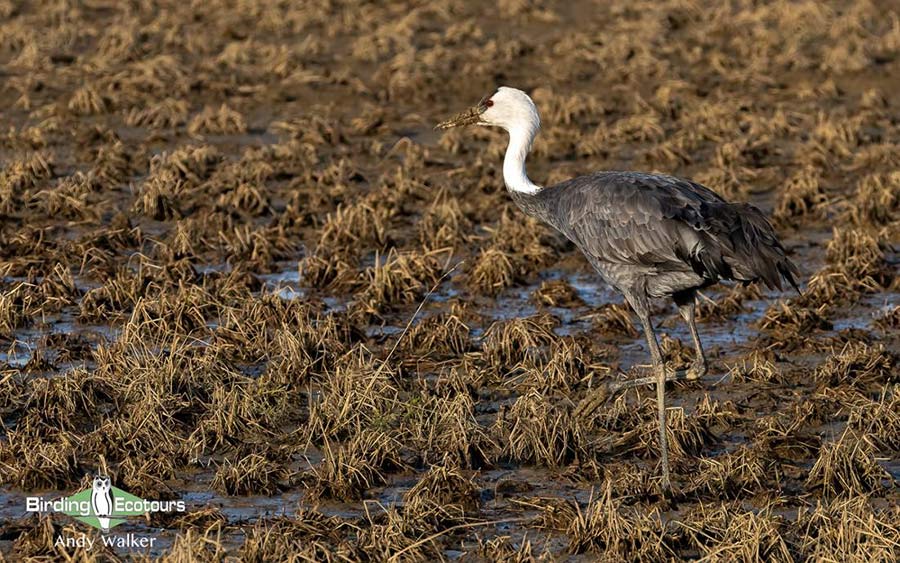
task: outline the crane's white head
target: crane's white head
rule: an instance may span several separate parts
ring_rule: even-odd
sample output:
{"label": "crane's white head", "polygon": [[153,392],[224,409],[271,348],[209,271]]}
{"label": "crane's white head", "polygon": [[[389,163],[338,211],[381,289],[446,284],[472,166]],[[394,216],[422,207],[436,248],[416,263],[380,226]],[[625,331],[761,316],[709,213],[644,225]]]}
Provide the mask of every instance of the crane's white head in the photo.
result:
{"label": "crane's white head", "polygon": [[535,105],[529,96],[523,91],[508,87],[500,87],[493,95],[483,98],[479,104],[437,125],[436,129],[445,129],[472,124],[495,126],[501,127],[511,132],[515,130],[525,130],[535,134],[540,127],[540,119]]}
{"label": "crane's white head", "polygon": [[485,98],[477,105],[437,125],[436,129],[445,129],[472,124],[503,127],[509,134],[509,140],[503,166],[504,183],[511,192],[534,194],[541,188],[529,180],[525,171],[525,159],[540,128],[540,119],[535,105],[529,96],[522,91],[514,88],[500,87],[493,95]]}

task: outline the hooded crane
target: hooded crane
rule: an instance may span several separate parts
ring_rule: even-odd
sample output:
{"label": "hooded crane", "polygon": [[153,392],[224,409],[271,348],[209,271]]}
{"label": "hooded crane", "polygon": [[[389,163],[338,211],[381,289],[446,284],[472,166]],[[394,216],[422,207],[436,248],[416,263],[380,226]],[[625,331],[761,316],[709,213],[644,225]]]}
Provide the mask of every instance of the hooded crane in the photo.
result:
{"label": "hooded crane", "polygon": [[623,294],[642,324],[653,365],[654,377],[640,379],[639,383],[656,383],[663,488],[670,490],[664,389],[665,382],[679,377],[666,369],[650,316],[650,298],[672,298],[689,328],[696,353],[694,362],[683,378],[698,379],[707,373],[707,364],[695,322],[695,297],[698,290],[726,279],[747,283],[759,280],[772,289],[782,289],[782,277],[797,289],[798,268],[788,259],[770,223],[759,209],[747,203],[731,203],[698,183],[665,175],[634,172],[604,171],[582,176],[545,188],[534,184],[525,173],[525,159],[540,128],[540,118],[534,102],[522,90],[502,87],[473,107],[437,125],[438,130],[472,124],[502,127],[510,136],[503,164],[503,180],[514,201],[525,213],[546,222],[574,243],[604,280]]}

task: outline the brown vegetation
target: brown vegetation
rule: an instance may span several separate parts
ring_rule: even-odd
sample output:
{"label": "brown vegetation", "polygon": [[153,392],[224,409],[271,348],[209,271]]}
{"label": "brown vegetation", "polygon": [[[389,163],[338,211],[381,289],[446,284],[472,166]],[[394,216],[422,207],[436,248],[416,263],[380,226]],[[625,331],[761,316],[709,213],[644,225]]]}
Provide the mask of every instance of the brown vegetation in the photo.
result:
{"label": "brown vegetation", "polygon": [[[591,3],[504,0],[496,4],[407,2],[80,2],[0,0],[0,101],[4,107],[0,148],[0,557],[12,560],[167,560],[432,561],[460,556],[463,561],[595,560],[890,561],[900,558],[897,464],[900,430],[897,245],[900,234],[900,97],[893,79],[900,70],[900,16],[889,2],[812,1],[734,2],[705,10],[683,0]],[[709,376],[668,389],[675,497],[665,497],[656,476],[656,413],[652,387],[608,393],[620,379],[641,372],[645,345],[633,314],[604,287],[573,246],[518,211],[502,187],[503,132],[481,128],[435,135],[437,119],[491,92],[498,82],[528,89],[543,114],[529,170],[543,184],[598,169],[649,169],[699,179],[729,198],[753,202],[771,215],[788,252],[807,276],[802,295],[769,292],[755,284],[707,288],[697,314],[711,360]],[[63,515],[21,517],[25,494],[71,494],[101,469],[120,487],[149,499],[190,498],[187,515],[129,518],[128,529],[161,539],[150,554],[61,548],[57,535],[96,534]],[[674,368],[689,365],[695,352],[677,310],[659,303],[654,317],[665,327],[664,349]]]}

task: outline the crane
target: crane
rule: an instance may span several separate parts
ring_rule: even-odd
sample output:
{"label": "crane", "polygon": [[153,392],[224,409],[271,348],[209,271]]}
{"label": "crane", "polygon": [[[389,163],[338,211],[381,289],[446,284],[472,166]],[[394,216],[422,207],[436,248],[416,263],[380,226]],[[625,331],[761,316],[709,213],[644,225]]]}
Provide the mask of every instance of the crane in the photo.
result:
{"label": "crane", "polygon": [[697,291],[725,279],[747,283],[760,280],[769,288],[782,290],[782,278],[798,291],[797,279],[800,275],[762,211],[750,204],[729,202],[708,188],[692,181],[667,175],[627,171],[600,171],[544,187],[534,184],[526,175],[525,160],[540,129],[540,116],[532,99],[522,90],[501,86],[495,93],[482,99],[478,104],[437,125],[438,130],[474,124],[501,127],[508,132],[509,140],[503,163],[503,180],[514,202],[523,212],[547,223],[575,244],[604,281],[621,293],[641,322],[655,374],[645,382],[656,382],[661,473],[663,490],[671,491],[666,428],[665,383],[676,378],[667,368],[650,317],[650,299],[672,298],[689,327],[696,356],[685,378],[698,379],[707,373],[707,363],[695,321],[695,300]]}

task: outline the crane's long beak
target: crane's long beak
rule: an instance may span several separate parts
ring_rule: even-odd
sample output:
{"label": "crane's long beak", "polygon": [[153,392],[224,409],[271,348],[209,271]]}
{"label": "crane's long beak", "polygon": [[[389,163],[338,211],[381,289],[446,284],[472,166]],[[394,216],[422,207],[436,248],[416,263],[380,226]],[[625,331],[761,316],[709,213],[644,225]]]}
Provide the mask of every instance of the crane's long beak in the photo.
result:
{"label": "crane's long beak", "polygon": [[451,118],[436,125],[435,129],[444,130],[456,127],[479,123],[481,114],[487,109],[483,104],[479,104],[468,109],[456,115]]}

